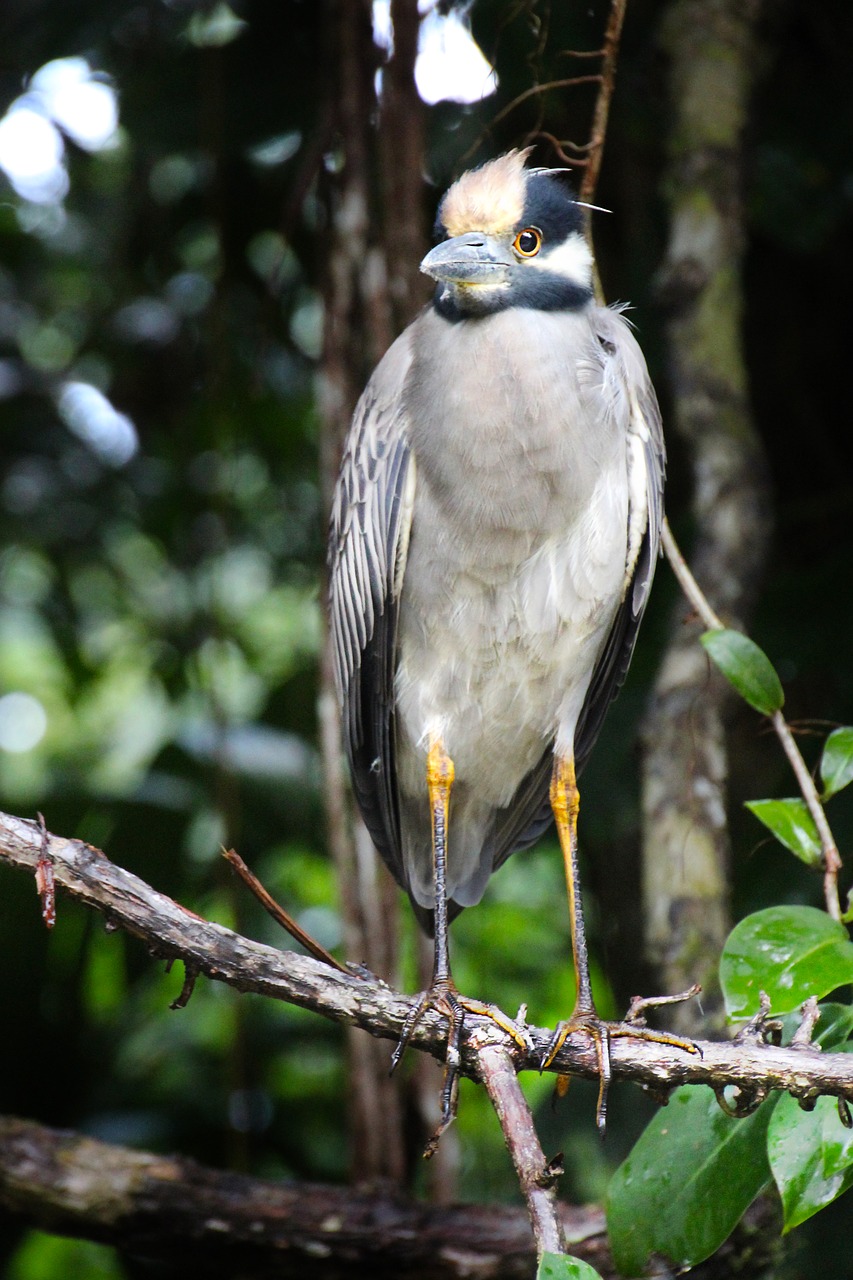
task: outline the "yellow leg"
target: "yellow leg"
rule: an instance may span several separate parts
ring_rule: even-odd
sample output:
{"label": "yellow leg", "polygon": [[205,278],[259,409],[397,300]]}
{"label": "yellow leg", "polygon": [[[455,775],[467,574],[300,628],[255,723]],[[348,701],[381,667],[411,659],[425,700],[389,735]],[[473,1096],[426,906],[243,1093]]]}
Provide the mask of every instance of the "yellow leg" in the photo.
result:
{"label": "yellow leg", "polygon": [[[582,909],[577,853],[577,828],[579,797],[573,755],[555,755],[550,797],[564,861],[571,926],[573,961],[577,992],[574,1010],[570,1018],[559,1024],[549,1044],[542,1062],[543,1070],[549,1066],[572,1031],[585,1031],[594,1043],[598,1062],[599,1092],[596,1110],[596,1121],[600,1131],[604,1133],[608,1090],[611,1077],[610,1042],[612,1037],[632,1036],[677,1046],[691,1052],[698,1052],[696,1046],[682,1038],[652,1031],[629,1016],[623,1023],[608,1024],[599,1018],[592,996],[584,921]],[[561,1075],[558,1079],[558,1093],[562,1095],[567,1088],[568,1078]]]}
{"label": "yellow leg", "polygon": [[[580,887],[577,851],[577,824],[579,809],[579,796],[573,755],[562,756],[556,753],[552,776],[550,798],[564,862],[570,919],[573,963],[576,988],[575,1008],[570,1018],[558,1025],[543,1059],[543,1069],[549,1066],[571,1031],[583,1029],[590,1035],[595,1045],[599,1071],[599,1094],[596,1112],[597,1125],[604,1131],[607,1093],[610,1077],[609,1035],[606,1025],[598,1018],[592,995]],[[558,1080],[558,1094],[564,1094],[568,1086],[567,1078],[560,1076]]]}
{"label": "yellow leg", "polygon": [[577,825],[579,809],[579,797],[573,756],[557,756],[555,758],[550,791],[550,798],[564,861],[571,929],[573,960],[576,985],[575,1015],[595,1014],[595,1010],[592,998],[581,896],[577,854]]}
{"label": "yellow leg", "polygon": [[529,1049],[530,1043],[523,1030],[492,1006],[461,997],[453,983],[449,958],[447,895],[447,841],[450,799],[455,772],[453,762],[440,739],[434,739],[429,748],[426,771],[432,833],[433,859],[433,878],[435,893],[434,924],[434,964],[431,984],[406,1018],[399,1042],[392,1056],[392,1072],[399,1062],[415,1028],[428,1007],[437,1008],[448,1018],[449,1027],[442,1094],[442,1119],[425,1152],[427,1158],[434,1153],[440,1136],[452,1121],[457,1109],[461,1035],[466,1011],[491,1018],[523,1049]]}
{"label": "yellow leg", "polygon": [[449,815],[450,796],[455,774],[453,762],[440,739],[433,739],[427,757],[427,779],[432,831],[433,861],[433,875],[435,891],[434,932],[435,951],[434,956],[433,985],[450,979],[447,907],[447,838]]}

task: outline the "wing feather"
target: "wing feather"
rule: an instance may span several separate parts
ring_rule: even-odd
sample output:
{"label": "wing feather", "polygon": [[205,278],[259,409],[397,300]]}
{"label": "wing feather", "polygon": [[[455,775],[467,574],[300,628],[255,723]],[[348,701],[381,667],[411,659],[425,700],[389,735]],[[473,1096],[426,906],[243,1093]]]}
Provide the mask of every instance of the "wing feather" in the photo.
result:
{"label": "wing feather", "polygon": [[330,617],[335,669],[345,741],[357,802],[374,843],[394,876],[404,884],[394,750],[394,683],[398,605],[412,510],[414,465],[407,437],[403,393],[411,356],[408,332],[391,347],[373,375],[357,406],[346,444],[332,510],[330,540]]}

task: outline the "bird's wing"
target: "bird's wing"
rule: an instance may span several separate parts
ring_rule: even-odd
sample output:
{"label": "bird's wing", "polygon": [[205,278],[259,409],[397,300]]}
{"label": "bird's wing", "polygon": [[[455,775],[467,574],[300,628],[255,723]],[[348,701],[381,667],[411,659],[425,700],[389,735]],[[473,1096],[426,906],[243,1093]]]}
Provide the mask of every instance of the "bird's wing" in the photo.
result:
{"label": "bird's wing", "polygon": [[[598,313],[596,326],[599,342],[611,361],[610,379],[614,410],[624,417],[628,438],[628,545],[624,588],[618,611],[597,660],[575,730],[574,752],[576,769],[579,773],[592,750],[609,707],[625,680],[650,590],[660,547],[665,469],[665,448],[659,408],[642,353],[625,320],[617,312],[603,310]],[[535,767],[526,775],[509,806],[496,816],[494,866],[500,866],[513,851],[531,846],[548,826],[551,818],[549,787],[553,756],[550,746]]]}
{"label": "bird's wing", "polygon": [[406,559],[414,492],[414,464],[408,443],[403,405],[403,387],[411,360],[410,341],[406,333],[393,344],[371,378],[357,406],[347,440],[332,509],[330,540],[330,618],[336,681],[342,710],[344,738],[357,802],[374,843],[397,880],[405,883],[400,847],[400,826],[394,755],[394,670],[399,593]]}
{"label": "bird's wing", "polygon": [[622,317],[612,312],[604,312],[610,332],[604,340],[615,340],[622,365],[618,375],[627,404],[629,511],[625,585],[620,606],[593,672],[575,732],[575,760],[578,771],[591,753],[609,706],[625,681],[651,588],[660,547],[665,471],[665,448],[659,407],[640,348]]}

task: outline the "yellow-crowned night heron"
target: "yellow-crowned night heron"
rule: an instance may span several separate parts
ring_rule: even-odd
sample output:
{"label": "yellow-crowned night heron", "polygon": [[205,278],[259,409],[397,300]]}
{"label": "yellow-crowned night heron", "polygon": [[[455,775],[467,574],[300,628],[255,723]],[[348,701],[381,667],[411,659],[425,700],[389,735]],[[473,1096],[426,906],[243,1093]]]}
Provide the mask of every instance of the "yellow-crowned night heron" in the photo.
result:
{"label": "yellow-crowned night heron", "polygon": [[605,1054],[607,1034],[594,1009],[589,977],[576,855],[577,773],[593,747],[609,704],[625,678],[650,587],[659,545],[665,452],[658,407],[641,350],[621,314],[596,304],[582,212],[557,171],[525,168],[526,152],[514,151],[463,175],[444,195],[436,222],[443,239],[424,259],[420,268],[438,282],[432,302],[393,344],[371,378],[354,414],[335,498],[331,534],[331,621],[346,744],[358,805],[377,848],[435,942],[434,980],[407,1024],[398,1055],[428,1001],[445,1010],[451,1024],[444,1094],[445,1123],[453,1111],[459,1029],[464,1009],[484,1008],[459,996],[450,979],[447,921],[481,898],[490,874],[515,851],[532,845],[554,817],[564,855],[577,986],[576,1007],[552,1040],[549,1062],[570,1030],[585,1026]]}

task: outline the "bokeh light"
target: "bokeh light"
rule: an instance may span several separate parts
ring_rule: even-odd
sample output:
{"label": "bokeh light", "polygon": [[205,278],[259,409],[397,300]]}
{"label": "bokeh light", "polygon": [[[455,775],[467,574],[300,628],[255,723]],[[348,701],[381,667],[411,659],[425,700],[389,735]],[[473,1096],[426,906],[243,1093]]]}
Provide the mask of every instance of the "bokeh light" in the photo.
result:
{"label": "bokeh light", "polygon": [[114,88],[95,72],[84,58],[72,57],[49,61],[34,74],[27,92],[13,101],[0,122],[0,166],[17,195],[35,204],[56,204],[63,200],[69,189],[63,134],[83,149],[94,152],[116,144],[118,124],[118,100]]}
{"label": "bokeh light", "polygon": [[15,691],[0,697],[0,749],[14,754],[28,752],[38,745],[47,730],[48,718],[42,703],[31,694]]}
{"label": "bokeh light", "polygon": [[134,424],[128,416],[116,410],[104,394],[91,384],[79,381],[68,381],[63,386],[58,399],[59,414],[70,430],[88,445],[99,458],[110,466],[119,467],[128,462],[138,450],[138,438]]}

